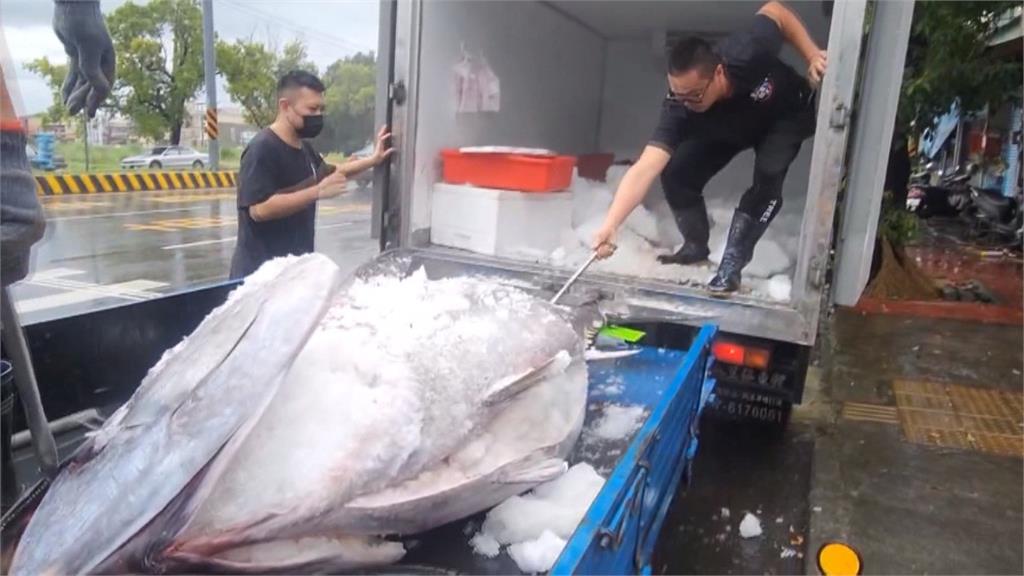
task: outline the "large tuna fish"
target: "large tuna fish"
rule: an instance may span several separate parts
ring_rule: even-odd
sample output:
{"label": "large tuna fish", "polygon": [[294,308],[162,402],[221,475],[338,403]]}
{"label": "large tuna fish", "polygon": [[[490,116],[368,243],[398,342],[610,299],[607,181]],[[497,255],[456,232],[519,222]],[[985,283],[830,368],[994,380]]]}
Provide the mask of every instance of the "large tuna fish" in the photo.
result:
{"label": "large tuna fish", "polygon": [[319,320],[341,281],[338,269],[328,258],[314,256],[274,261],[234,292],[226,303],[209,315],[191,336],[167,353],[150,371],[135,394],[67,464],[41,501],[16,550],[11,568],[14,574],[69,574],[111,569],[132,559],[126,558],[136,550],[121,549],[203,474],[210,463],[269,400]]}
{"label": "large tuna fish", "polygon": [[[586,377],[581,338],[557,308],[517,290],[470,279],[428,281],[422,271],[405,278],[387,275],[358,280],[339,293],[302,349],[281,383],[235,393],[231,407],[247,414],[218,445],[220,452],[185,470],[176,459],[199,442],[190,429],[180,429],[181,438],[163,445],[175,470],[173,486],[161,487],[161,500],[138,504],[119,514],[135,519],[115,533],[103,526],[106,550],[79,546],[81,523],[61,527],[53,515],[35,517],[15,559],[15,573],[70,572],[126,566],[127,557],[143,569],[293,572],[324,568],[345,569],[397,561],[405,553],[400,543],[377,539],[378,535],[416,533],[474,513],[563,473],[564,460],[580,433],[586,404]],[[151,375],[130,402],[95,439],[110,446],[126,435],[143,436],[163,430],[126,428],[132,414],[144,404],[152,420],[167,419],[161,403],[142,400],[152,395]],[[92,488],[78,488],[73,497],[48,494],[45,502],[59,500],[65,518],[85,511],[93,518],[122,506],[125,490],[115,499],[109,482],[97,486],[77,508],[71,503]],[[166,484],[156,471],[133,468],[132,446],[104,467],[128,466],[136,471],[132,482]],[[210,417],[197,403],[184,402],[176,411]],[[265,285],[292,298],[308,298],[277,285],[278,278]],[[214,313],[188,342],[205,333],[220,316]],[[67,481],[58,480],[52,490],[65,492]],[[50,546],[56,536],[63,547]]]}

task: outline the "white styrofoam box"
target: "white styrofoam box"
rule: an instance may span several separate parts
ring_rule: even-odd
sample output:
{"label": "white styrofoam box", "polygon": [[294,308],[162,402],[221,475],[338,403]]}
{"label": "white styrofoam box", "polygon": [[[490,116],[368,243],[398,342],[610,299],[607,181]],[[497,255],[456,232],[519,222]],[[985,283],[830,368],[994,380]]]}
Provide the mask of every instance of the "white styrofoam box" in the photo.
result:
{"label": "white styrofoam box", "polygon": [[547,193],[529,193],[439,183],[434,186],[432,197],[431,240],[433,244],[464,249],[481,254],[532,260],[543,259],[561,244],[561,234],[572,227],[572,193],[568,191]]}

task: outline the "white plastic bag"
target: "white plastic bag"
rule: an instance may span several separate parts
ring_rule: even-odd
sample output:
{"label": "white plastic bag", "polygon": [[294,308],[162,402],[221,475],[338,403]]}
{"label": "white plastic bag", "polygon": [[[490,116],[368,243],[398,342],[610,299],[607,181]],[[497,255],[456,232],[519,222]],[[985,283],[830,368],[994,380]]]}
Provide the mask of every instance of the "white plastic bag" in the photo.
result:
{"label": "white plastic bag", "polygon": [[476,72],[469,57],[464,54],[462,60],[453,67],[454,102],[457,113],[474,113],[480,110],[480,99],[479,84]]}
{"label": "white plastic bag", "polygon": [[487,112],[496,112],[500,111],[500,80],[483,57],[480,58],[480,66],[476,74],[481,101],[479,110]]}

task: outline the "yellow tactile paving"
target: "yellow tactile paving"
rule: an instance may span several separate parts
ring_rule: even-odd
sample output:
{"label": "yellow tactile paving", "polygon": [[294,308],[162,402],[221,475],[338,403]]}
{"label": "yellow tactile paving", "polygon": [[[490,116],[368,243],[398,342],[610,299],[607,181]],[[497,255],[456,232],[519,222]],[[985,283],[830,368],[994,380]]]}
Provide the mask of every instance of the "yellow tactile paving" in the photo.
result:
{"label": "yellow tactile paving", "polygon": [[849,420],[867,421],[891,424],[897,424],[899,421],[897,408],[893,406],[849,402],[843,404],[842,415],[843,418]]}
{"label": "yellow tactile paving", "polygon": [[932,382],[896,380],[893,384],[902,430],[908,441],[945,447],[979,451],[994,454],[1024,457],[1024,395],[1018,392]]}

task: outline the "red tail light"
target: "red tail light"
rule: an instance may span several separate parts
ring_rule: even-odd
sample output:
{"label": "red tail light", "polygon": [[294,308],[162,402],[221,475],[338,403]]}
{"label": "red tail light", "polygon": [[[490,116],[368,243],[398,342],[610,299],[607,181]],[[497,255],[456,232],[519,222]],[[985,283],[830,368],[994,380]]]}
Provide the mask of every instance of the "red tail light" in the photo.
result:
{"label": "red tail light", "polygon": [[713,344],[712,351],[715,358],[724,363],[750,367],[763,370],[767,369],[770,362],[771,355],[769,350],[762,348],[741,345],[733,342],[723,341],[718,341]]}

